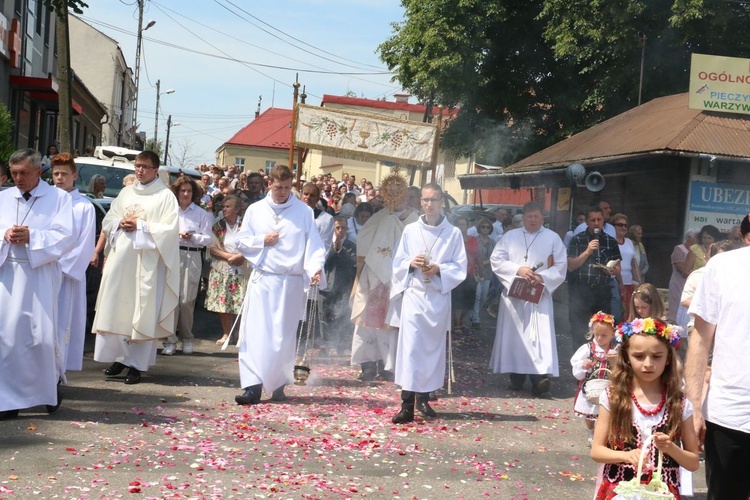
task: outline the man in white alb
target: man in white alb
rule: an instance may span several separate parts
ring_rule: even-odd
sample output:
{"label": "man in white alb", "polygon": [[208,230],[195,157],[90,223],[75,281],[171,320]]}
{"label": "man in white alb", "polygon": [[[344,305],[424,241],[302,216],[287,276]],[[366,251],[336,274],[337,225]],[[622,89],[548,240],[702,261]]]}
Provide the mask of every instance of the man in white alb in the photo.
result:
{"label": "man in white alb", "polygon": [[58,341],[61,360],[61,378],[65,381],[64,370],[82,371],[82,364],[86,327],[87,300],[86,295],[86,271],[94,253],[95,239],[95,210],[93,204],[74,187],[77,174],[75,161],[70,153],[60,153],[51,159],[52,175],[55,186],[70,194],[72,200],[75,246],[60,259],[63,273],[63,279],[59,298]]}
{"label": "man in white alb", "polygon": [[48,412],[56,411],[60,403],[58,387],[60,372],[56,358],[58,298],[62,280],[62,271],[59,260],[76,243],[73,239],[74,226],[71,196],[40,181],[42,170],[40,154],[33,149],[22,149],[12,154],[9,159],[10,172],[16,186],[0,192],[0,227],[3,237],[0,247],[0,420],[15,418],[21,409],[46,404]]}
{"label": "man in white alb", "polygon": [[104,373],[109,377],[118,375],[128,367],[125,384],[138,384],[142,373],[155,363],[157,340],[172,337],[175,327],[175,313],[178,303],[179,292],[178,203],[172,192],[158,177],[159,157],[151,151],[144,151],[137,156],[135,163],[136,183],[123,188],[103,220],[102,231],[106,234],[110,251],[104,269],[96,306],[96,313],[92,330],[96,335],[94,361],[113,363]]}
{"label": "man in white alb", "polygon": [[402,387],[401,396],[402,403],[400,412],[391,419],[394,424],[413,422],[415,406],[424,417],[436,417],[436,412],[429,406],[429,393],[438,390],[443,386],[446,370],[446,335],[451,326],[451,291],[466,279],[467,269],[467,258],[461,231],[450,223],[441,213],[443,199],[442,190],[437,184],[426,184],[421,191],[421,203],[424,214],[419,220],[406,226],[393,259],[393,273],[391,285],[391,299],[399,295],[403,296],[399,325],[398,345],[395,370],[395,383]]}
{"label": "man in white alb", "polygon": [[239,356],[240,377],[243,393],[234,398],[239,405],[253,405],[259,403],[264,389],[272,394],[272,400],[285,400],[284,386],[293,380],[297,327],[305,312],[306,292],[311,286],[325,287],[325,278],[322,274],[326,256],[325,249],[314,220],[312,210],[292,194],[293,174],[285,165],[275,165],[268,174],[271,180],[270,194],[247,209],[241,228],[232,240],[237,248],[253,267],[242,308],[242,320],[240,325]]}
{"label": "man in white alb", "polygon": [[[496,336],[491,356],[490,366],[495,373],[510,373],[511,389],[520,391],[527,375],[531,378],[533,393],[538,396],[548,391],[550,387],[548,375],[559,376],[559,368],[555,334],[552,292],[565,280],[567,268],[567,253],[559,236],[554,232],[542,226],[544,219],[542,204],[536,202],[530,202],[523,206],[523,227],[508,231],[497,244],[491,256],[491,266],[504,288],[502,293],[498,312]],[[509,296],[512,283],[517,277],[531,285],[544,284],[539,303]]]}
{"label": "man in white alb", "polygon": [[385,380],[393,380],[397,343],[397,326],[400,307],[400,296],[391,301],[390,292],[393,264],[393,256],[404,228],[408,224],[417,220],[419,214],[408,206],[409,187],[405,179],[396,173],[381,180],[381,187],[386,207],[373,215],[359,233],[357,243],[357,276],[352,292],[352,321],[355,325],[352,346],[351,361],[352,365],[360,364],[362,370],[358,378],[363,381],[372,381],[378,376]]}

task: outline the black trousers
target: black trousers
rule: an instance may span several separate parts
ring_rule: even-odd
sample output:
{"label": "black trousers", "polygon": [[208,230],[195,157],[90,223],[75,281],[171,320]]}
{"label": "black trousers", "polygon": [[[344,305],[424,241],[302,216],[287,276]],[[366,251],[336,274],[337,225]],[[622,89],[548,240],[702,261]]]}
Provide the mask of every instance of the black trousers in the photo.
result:
{"label": "black trousers", "polygon": [[611,314],[611,290],[608,283],[593,286],[581,283],[568,283],[569,308],[569,320],[571,328],[571,334],[574,341],[583,341],[584,337],[588,330],[588,324],[591,317],[596,312],[601,311]]}
{"label": "black trousers", "polygon": [[707,500],[748,500],[750,496],[750,476],[748,472],[748,464],[750,464],[750,434],[720,426],[706,421],[706,436],[704,445],[705,453],[705,468],[708,491]]}

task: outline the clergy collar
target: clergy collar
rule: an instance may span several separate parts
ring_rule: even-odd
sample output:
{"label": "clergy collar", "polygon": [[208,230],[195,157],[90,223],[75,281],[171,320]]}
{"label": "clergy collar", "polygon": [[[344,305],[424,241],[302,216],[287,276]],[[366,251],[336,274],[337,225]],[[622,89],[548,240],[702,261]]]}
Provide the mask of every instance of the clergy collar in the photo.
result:
{"label": "clergy collar", "polygon": [[[31,193],[31,197],[40,196],[42,195],[44,187],[40,189],[40,185],[44,182],[40,179],[36,186],[27,192]],[[23,196],[24,191],[22,191],[16,187],[16,191],[15,196],[17,198],[22,198]]]}
{"label": "clergy collar", "polygon": [[533,232],[526,230],[526,228],[525,227],[521,227],[522,231],[527,234],[536,234],[540,232],[545,229],[544,226],[541,226],[537,231]]}
{"label": "clergy collar", "polygon": [[292,193],[290,193],[288,198],[282,203],[275,203],[273,200],[273,196],[267,196],[263,199],[268,201],[268,203],[271,207],[275,207],[284,208],[290,206],[293,201],[297,197]]}
{"label": "clergy collar", "polygon": [[426,225],[432,227],[437,227],[441,225],[445,218],[445,216],[441,214],[436,222],[434,226],[432,226],[427,222],[426,217],[424,214],[420,216],[421,221]]}

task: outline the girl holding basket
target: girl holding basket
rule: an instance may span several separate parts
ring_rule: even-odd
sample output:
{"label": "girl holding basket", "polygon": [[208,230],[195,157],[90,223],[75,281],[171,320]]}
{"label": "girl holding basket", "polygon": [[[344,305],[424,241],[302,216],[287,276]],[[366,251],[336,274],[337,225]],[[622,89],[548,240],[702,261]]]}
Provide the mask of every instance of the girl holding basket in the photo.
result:
{"label": "girl holding basket", "polygon": [[[692,472],[699,468],[698,441],[693,425],[693,407],[682,391],[682,366],[674,351],[680,340],[678,329],[666,324],[660,320],[648,317],[621,324],[617,327],[617,335],[622,341],[611,379],[611,386],[600,396],[600,413],[596,423],[591,455],[594,461],[604,464],[602,481],[596,496],[597,500],[612,499],[619,493],[616,489],[619,483],[653,486],[658,483],[679,500],[680,466]],[[646,450],[642,476],[636,479],[643,442],[653,442],[654,449]],[[662,453],[664,465],[661,474],[656,473],[658,457]]]}

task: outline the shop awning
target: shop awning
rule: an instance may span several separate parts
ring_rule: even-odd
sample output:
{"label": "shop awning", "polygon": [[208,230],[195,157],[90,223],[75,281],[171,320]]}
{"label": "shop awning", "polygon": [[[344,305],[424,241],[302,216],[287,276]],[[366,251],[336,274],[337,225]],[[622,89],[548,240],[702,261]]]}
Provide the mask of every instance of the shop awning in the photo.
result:
{"label": "shop awning", "polygon": [[[34,100],[38,101],[53,102],[59,105],[59,96],[58,92],[59,86],[57,79],[51,76],[48,78],[19,76],[10,76],[10,86],[15,89],[29,92],[29,97]],[[83,112],[83,107],[72,98],[72,107],[74,114],[81,115]]]}

